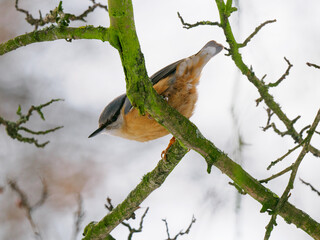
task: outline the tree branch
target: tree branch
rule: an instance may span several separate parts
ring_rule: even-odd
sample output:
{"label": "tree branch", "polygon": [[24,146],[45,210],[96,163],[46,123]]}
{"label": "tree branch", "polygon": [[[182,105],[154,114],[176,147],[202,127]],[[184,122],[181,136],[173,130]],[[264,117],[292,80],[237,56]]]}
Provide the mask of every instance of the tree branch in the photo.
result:
{"label": "tree branch", "polygon": [[183,26],[183,28],[189,29],[195,27],[202,25],[219,26],[220,26],[218,22],[204,21],[197,22],[193,24],[187,23],[186,23],[178,11],[177,14]]}
{"label": "tree branch", "polygon": [[276,82],[267,84],[268,87],[277,87],[289,74],[290,70],[293,66],[290,62],[285,56],[284,59],[287,63],[288,65],[288,69],[287,67],[286,71]]}
{"label": "tree branch", "polygon": [[287,201],[290,196],[290,192],[293,188],[294,187],[294,183],[298,169],[301,163],[305,156],[309,151],[309,145],[312,137],[319,123],[320,119],[320,109],[319,109],[312,125],[305,140],[304,141],[303,147],[298,157],[295,162],[292,166],[292,170],[289,181],[286,188],[278,202],[273,213],[271,218],[266,228],[265,238],[263,239],[268,240],[270,236],[274,226],[276,225],[276,218],[279,212],[283,205]]}
{"label": "tree branch", "polygon": [[[243,75],[245,75],[250,82],[256,87],[261,97],[264,101],[267,106],[277,115],[279,119],[283,122],[287,129],[286,134],[290,135],[294,140],[296,142],[301,143],[302,139],[299,134],[293,126],[293,120],[290,120],[287,116],[282,110],[279,104],[275,101],[273,97],[269,92],[269,87],[255,75],[253,69],[248,67],[243,61],[242,57],[239,51],[239,45],[235,39],[228,17],[230,16],[231,12],[223,0],[215,0],[219,11],[220,19],[220,25],[224,32],[227,41],[230,47],[229,52],[235,64],[239,69]],[[309,149],[315,156],[320,157],[320,151],[312,146],[310,144]],[[260,98],[257,103],[261,101]]]}
{"label": "tree branch", "polygon": [[81,194],[79,193],[77,197],[77,203],[78,207],[75,213],[74,214],[74,228],[73,233],[71,239],[72,240],[76,240],[79,233],[81,229],[81,225],[84,219],[85,213],[84,214],[83,204],[83,200]]}
{"label": "tree branch", "polygon": [[312,63],[307,62],[307,64],[306,62],[307,66],[312,67],[319,69],[320,69],[320,66]]}
{"label": "tree branch", "polygon": [[26,16],[26,21],[31,25],[35,27],[35,30],[37,30],[39,26],[44,26],[50,23],[58,23],[59,26],[67,26],[70,22],[71,21],[82,21],[86,22],[85,18],[86,18],[88,14],[93,12],[97,7],[102,8],[108,11],[108,9],[106,5],[102,5],[101,3],[96,3],[95,0],[91,0],[92,4],[94,5],[88,7],[83,13],[77,16],[77,15],[72,14],[63,12],[62,3],[62,1],[60,1],[58,7],[57,7],[53,10],[51,10],[43,19],[41,11],[39,9],[39,19],[34,18],[27,10],[19,8],[18,6],[19,0],[16,0],[15,5],[16,10],[25,14]]}
{"label": "tree branch", "polygon": [[35,239],[41,240],[42,238],[37,225],[36,224],[33,219],[32,212],[36,209],[44,204],[48,196],[48,192],[46,182],[42,179],[43,188],[41,196],[41,198],[33,205],[30,204],[28,198],[27,194],[20,188],[15,180],[12,180],[8,179],[8,184],[12,190],[18,194],[20,199],[19,200],[17,205],[25,210],[27,218],[31,226],[35,236]]}
{"label": "tree branch", "polygon": [[129,218],[142,202],[147,197],[164,182],[167,177],[171,172],[177,165],[188,150],[180,145],[178,141],[177,141],[168,149],[166,161],[160,160],[156,168],[152,171],[145,175],[140,183],[136,187],[127,197],[123,202],[116,207],[100,221],[97,223],[93,222],[86,226],[84,233],[84,239],[105,239],[109,234],[115,227],[126,219]]}
{"label": "tree branch", "polygon": [[4,43],[0,43],[0,55],[7,53],[21,47],[29,45],[33,43],[49,41],[52,41],[60,39],[64,39],[70,41],[70,40],[85,39],[95,39],[104,41],[108,41],[110,37],[108,28],[88,26],[76,28],[68,27],[60,27],[53,26],[37,31],[35,31],[21,35]]}
{"label": "tree branch", "polygon": [[302,183],[310,187],[313,192],[315,192],[319,197],[320,195],[320,191],[315,188],[309,183],[304,181],[303,179],[299,178]]}
{"label": "tree branch", "polygon": [[293,148],[288,150],[288,152],[279,158],[274,161],[273,160],[267,168],[267,170],[269,170],[279,162],[281,161],[293,152],[302,145],[303,142],[301,142],[301,143],[297,145]]}
{"label": "tree branch", "polygon": [[193,216],[191,221],[188,227],[185,231],[181,230],[180,232],[176,234],[174,238],[171,238],[170,236],[168,224],[166,219],[162,219],[162,221],[164,221],[166,227],[167,239],[165,240],[177,240],[179,236],[182,236],[186,234],[189,234],[190,231],[192,226],[196,221],[195,217]]}
{"label": "tree branch", "polygon": [[63,99],[52,99],[52,100],[44,104],[42,104],[38,106],[31,106],[27,114],[23,115],[21,112],[21,108],[20,105],[16,113],[20,118],[16,121],[14,122],[6,120],[1,117],[0,118],[0,124],[4,125],[6,128],[7,134],[13,139],[17,139],[18,141],[33,144],[37,147],[42,148],[46,146],[49,142],[49,141],[40,144],[37,139],[23,136],[18,132],[21,131],[27,132],[34,135],[44,135],[55,131],[63,127],[64,126],[59,126],[54,128],[43,131],[34,131],[20,125],[24,124],[29,121],[29,119],[34,111],[38,113],[42,120],[45,120],[44,116],[41,109],[45,107],[56,101],[60,101]]}
{"label": "tree branch", "polygon": [[238,45],[239,49],[240,48],[247,46],[247,45],[252,39],[265,25],[276,22],[276,19],[272,20],[270,20],[266,21],[258,26],[258,27],[255,28],[254,32],[249,35],[245,40],[243,43],[239,44]]}

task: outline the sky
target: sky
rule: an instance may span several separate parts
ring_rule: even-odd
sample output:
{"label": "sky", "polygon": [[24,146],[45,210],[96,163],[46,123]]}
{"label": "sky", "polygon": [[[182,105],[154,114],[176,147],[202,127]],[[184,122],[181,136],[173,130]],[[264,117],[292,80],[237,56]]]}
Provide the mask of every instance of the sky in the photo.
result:
{"label": "sky", "polygon": [[[20,143],[6,136],[4,128],[0,125],[0,162],[3,167],[0,171],[0,184],[4,189],[0,196],[0,239],[34,239],[23,210],[17,207],[17,195],[9,189],[6,182],[8,178],[15,179],[28,194],[31,202],[35,202],[41,194],[41,178],[47,179],[49,196],[46,203],[34,212],[34,218],[44,239],[70,239],[72,234],[73,214],[76,210],[77,193],[82,193],[85,215],[82,228],[90,222],[99,220],[108,213],[104,206],[106,197],[110,197],[114,205],[121,202],[140,181],[144,174],[152,170],[160,159],[161,152],[166,148],[171,136],[145,143],[131,141],[108,135],[100,135],[92,139],[86,137],[97,128],[99,114],[112,99],[125,92],[125,82],[119,55],[108,43],[94,40],[83,40],[68,42],[61,40],[52,42],[34,44],[16,50],[0,57],[0,116],[13,120],[19,103],[25,113],[31,104],[37,105],[53,98],[64,98],[65,102],[55,103],[44,110],[46,123],[34,115],[29,127],[43,129],[63,125],[63,129],[39,139],[51,141],[44,150]],[[293,64],[290,74],[277,88],[272,89],[271,93],[290,119],[302,115],[295,126],[300,129],[312,122],[319,108],[320,70],[306,66],[306,61],[320,65],[320,34],[319,1],[313,0],[306,1],[272,0],[265,2],[247,0],[240,1],[238,10],[230,19],[236,39],[241,43],[261,22],[274,19],[278,21],[264,27],[241,52],[244,60],[260,78],[266,74],[265,82],[273,82],[280,78],[287,68],[284,56]],[[265,228],[271,218],[265,213],[260,213],[261,205],[249,196],[240,196],[234,188],[228,184],[231,180],[217,169],[213,169],[211,175],[207,174],[205,161],[199,154],[190,151],[167,179],[165,183],[145,200],[136,212],[138,220],[146,208],[151,207],[144,221],[143,232],[135,235],[132,239],[166,239],[166,231],[163,219],[168,220],[171,236],[188,227],[193,215],[197,219],[189,234],[178,239],[197,239],[240,240],[263,239]],[[260,129],[266,124],[267,116],[263,102],[257,108],[255,102],[259,96],[257,91],[239,71],[225,51],[214,57],[205,67],[198,87],[199,97],[194,114],[190,119],[208,139],[232,158],[240,162],[245,170],[257,179],[263,179],[289,166],[297,157],[299,150],[269,171],[265,170],[269,163],[286,153],[295,144],[290,137],[282,138],[270,130],[265,132]],[[137,31],[149,75],[175,61],[197,53],[210,39],[227,46],[222,30],[214,26],[202,26],[188,30],[183,28],[177,16],[178,10],[186,22],[192,23],[203,20],[218,21],[219,17],[215,1],[166,0],[160,1],[135,0],[133,4]],[[299,177],[319,188],[320,177],[317,172],[320,166],[319,160],[309,154],[302,163],[289,202],[303,210],[319,222],[320,205],[318,196],[299,181]],[[23,14],[15,11],[12,1],[0,0],[0,42],[33,30],[24,20]],[[282,218],[278,216],[277,225],[270,238],[276,240],[288,239],[297,240],[312,239],[301,230],[284,222]],[[58,5],[57,1],[20,1],[20,5],[37,17],[39,8],[43,14]],[[94,25],[109,26],[108,14],[101,9],[88,16],[87,23],[77,22],[70,26]],[[63,1],[64,12],[82,13],[91,1]],[[265,185],[280,196],[284,192],[289,175],[285,175]],[[127,239],[128,230],[120,226],[111,233],[117,239]],[[240,134],[245,144],[241,152],[237,152],[237,138]],[[319,147],[320,137],[315,135],[311,143]],[[274,117],[277,127],[284,129],[283,125]],[[138,226],[139,221],[131,221],[132,225]],[[14,226],[19,226],[19,230],[11,231]]]}

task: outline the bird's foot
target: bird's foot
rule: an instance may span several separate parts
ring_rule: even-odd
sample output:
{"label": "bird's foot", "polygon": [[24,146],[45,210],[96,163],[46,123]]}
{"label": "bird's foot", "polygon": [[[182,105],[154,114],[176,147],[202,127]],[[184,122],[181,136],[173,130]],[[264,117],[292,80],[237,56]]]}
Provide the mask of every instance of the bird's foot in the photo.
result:
{"label": "bird's foot", "polygon": [[168,149],[174,144],[176,140],[175,137],[172,137],[167,147],[163,152],[162,150],[161,157],[163,160],[166,160],[166,157]]}

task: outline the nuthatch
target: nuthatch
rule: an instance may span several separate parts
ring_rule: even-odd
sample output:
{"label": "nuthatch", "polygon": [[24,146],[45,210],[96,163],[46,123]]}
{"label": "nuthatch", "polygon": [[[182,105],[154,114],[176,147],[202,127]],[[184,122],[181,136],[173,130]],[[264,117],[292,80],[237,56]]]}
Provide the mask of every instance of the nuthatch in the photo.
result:
{"label": "nuthatch", "polygon": [[[197,99],[197,94],[196,87],[199,81],[201,72],[203,68],[211,58],[220,52],[223,48],[223,46],[214,41],[210,41],[197,53],[189,57],[173,63],[165,67],[150,77],[151,82],[159,95],[163,96],[169,104],[187,118],[191,118]],[[133,108],[126,94],[122,94],[107,105],[101,114],[99,120],[99,128],[90,135],[89,138],[94,136],[103,131],[118,136],[129,139],[143,142],[159,138],[170,133],[166,129],[149,116],[144,116],[140,115],[137,109]]]}

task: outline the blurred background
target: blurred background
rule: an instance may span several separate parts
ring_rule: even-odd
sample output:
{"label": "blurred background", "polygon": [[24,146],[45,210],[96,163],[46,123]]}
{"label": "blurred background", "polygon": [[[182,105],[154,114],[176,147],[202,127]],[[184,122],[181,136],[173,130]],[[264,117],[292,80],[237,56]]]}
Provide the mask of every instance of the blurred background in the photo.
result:
{"label": "blurred background", "polygon": [[[63,125],[63,129],[39,138],[41,142],[51,141],[43,150],[7,137],[4,126],[0,126],[0,239],[35,239],[23,208],[19,207],[19,196],[7,185],[7,179],[14,179],[22,190],[27,194],[30,204],[38,202],[43,191],[41,179],[45,179],[48,189],[48,197],[44,204],[33,212],[34,221],[39,229],[43,239],[72,239],[78,194],[82,196],[85,215],[77,239],[81,239],[82,228],[90,222],[99,220],[109,212],[104,206],[107,197],[111,198],[114,205],[119,204],[140,181],[143,175],[152,170],[160,159],[161,152],[166,148],[171,135],[144,144],[106,135],[100,135],[92,139],[86,137],[96,129],[99,115],[107,103],[125,91],[125,82],[119,55],[109,44],[94,40],[78,40],[71,43],[64,40],[36,43],[16,50],[0,57],[0,116],[11,121],[17,120],[16,111],[21,104],[23,114],[27,112],[30,106],[44,103],[54,98],[64,98],[64,102],[54,103],[43,110],[46,119],[45,123],[35,113],[27,125],[30,129],[41,130]],[[320,20],[319,16],[320,2],[316,0],[303,1],[275,0],[264,2],[245,0],[236,3],[239,11],[232,15],[231,22],[236,39],[241,43],[260,23],[276,18],[278,22],[265,26],[241,52],[245,62],[252,67],[259,78],[266,74],[265,82],[274,82],[285,72],[287,65],[283,57],[287,57],[294,66],[286,80],[271,92],[289,118],[302,117],[295,126],[298,131],[312,122],[319,107],[320,99],[320,70],[306,66],[306,61],[320,65]],[[130,221],[133,226],[138,226],[140,218],[146,208],[150,208],[143,225],[143,232],[134,235],[133,239],[167,239],[163,218],[167,219],[171,236],[186,228],[194,215],[197,220],[189,234],[178,239],[221,239],[225,240],[242,239],[263,239],[265,228],[270,218],[266,213],[260,213],[261,205],[249,196],[240,196],[234,188],[227,183],[231,180],[214,167],[210,175],[206,173],[205,159],[191,150],[172,173],[163,185],[144,201],[136,212],[137,221]],[[290,137],[281,138],[271,130],[263,132],[261,128],[266,125],[267,117],[263,102],[256,108],[257,91],[239,72],[230,58],[221,53],[211,60],[205,68],[198,88],[200,97],[192,120],[206,137],[235,160],[242,164],[245,170],[258,179],[265,178],[289,166],[297,157],[299,149],[271,170],[265,170],[269,163],[286,153],[295,144]],[[183,28],[177,16],[178,10],[186,22],[192,23],[203,20],[218,21],[219,17],[215,1],[167,0],[160,1],[136,0],[134,6],[136,27],[149,75],[175,61],[193,54],[200,50],[205,43],[213,39],[227,46],[222,30],[217,27],[202,26],[188,30]],[[308,155],[301,164],[290,202],[320,222],[320,198],[299,181],[299,177],[320,189],[320,160]],[[12,0],[0,0],[0,42],[4,42],[14,37],[34,30],[24,19],[26,15],[16,11]],[[272,233],[271,240],[287,239],[298,240],[312,238],[301,230],[284,222],[282,218],[278,217],[278,225]],[[58,1],[48,0],[20,0],[19,6],[29,11],[34,17],[38,17],[40,9],[43,16],[58,5]],[[70,26],[94,25],[109,26],[108,14],[101,8],[87,17],[87,23],[75,22]],[[64,11],[76,14],[82,13],[92,2],[69,0],[63,2]],[[288,174],[269,183],[267,187],[280,196],[284,190],[288,180]],[[120,226],[111,233],[117,239],[127,239],[128,231],[124,226]],[[319,135],[315,135],[311,143],[319,149],[320,143]],[[274,117],[277,127],[284,131],[284,126]],[[239,136],[245,144],[239,149]]]}

